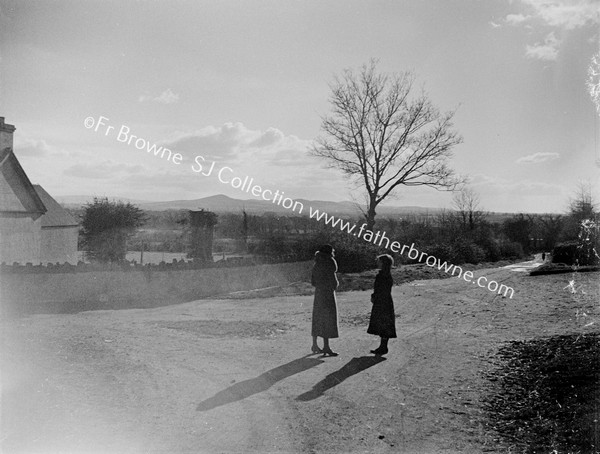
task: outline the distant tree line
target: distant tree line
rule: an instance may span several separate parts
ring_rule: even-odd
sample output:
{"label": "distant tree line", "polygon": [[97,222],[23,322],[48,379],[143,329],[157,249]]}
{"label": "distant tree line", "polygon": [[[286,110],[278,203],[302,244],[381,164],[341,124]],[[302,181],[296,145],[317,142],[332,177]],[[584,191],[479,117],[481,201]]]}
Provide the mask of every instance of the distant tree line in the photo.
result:
{"label": "distant tree line", "polygon": [[[403,244],[413,244],[420,250],[453,264],[490,262],[523,258],[535,252],[550,252],[558,245],[568,245],[571,256],[576,255],[580,264],[597,261],[598,241],[598,213],[589,189],[583,188],[570,203],[566,214],[514,214],[499,220],[498,215],[487,213],[480,209],[478,195],[470,189],[464,188],[454,196],[454,209],[440,212],[434,215],[408,215],[378,219],[375,229],[385,233],[387,237]],[[310,259],[320,244],[327,243],[334,244],[342,271],[361,271],[374,265],[374,255],[385,250],[307,216],[282,216],[274,213],[250,214],[243,211],[239,213],[221,213],[215,219],[213,252],[232,254],[249,254],[267,257],[295,256],[299,260]],[[190,251],[190,230],[187,210],[143,211],[130,204],[111,202],[105,199],[96,199],[80,211],[81,221],[80,246],[90,259],[98,261],[124,261],[127,250],[186,253]],[[358,215],[344,219],[360,226],[365,220]],[[397,256],[398,263],[410,263],[410,258]]]}

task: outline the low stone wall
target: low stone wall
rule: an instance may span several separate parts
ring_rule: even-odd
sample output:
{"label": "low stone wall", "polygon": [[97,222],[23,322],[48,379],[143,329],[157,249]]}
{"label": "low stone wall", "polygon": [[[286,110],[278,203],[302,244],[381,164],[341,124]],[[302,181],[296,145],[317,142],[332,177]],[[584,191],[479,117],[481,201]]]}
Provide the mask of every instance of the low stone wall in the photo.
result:
{"label": "low stone wall", "polygon": [[312,261],[239,267],[196,269],[198,270],[158,270],[150,268],[137,271],[105,271],[45,273],[0,273],[0,302],[3,316],[37,313],[74,313],[88,310],[141,308],[154,307],[190,301],[203,297],[238,291],[281,285],[309,279]]}

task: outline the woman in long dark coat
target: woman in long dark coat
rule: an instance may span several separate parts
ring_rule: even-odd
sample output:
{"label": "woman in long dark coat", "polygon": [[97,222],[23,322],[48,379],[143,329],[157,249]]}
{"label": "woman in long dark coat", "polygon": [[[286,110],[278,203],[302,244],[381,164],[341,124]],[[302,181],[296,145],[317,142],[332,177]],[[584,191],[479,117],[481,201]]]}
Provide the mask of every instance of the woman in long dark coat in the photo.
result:
{"label": "woman in long dark coat", "polygon": [[371,298],[373,305],[367,333],[379,336],[381,339],[379,348],[370,351],[377,355],[383,355],[388,353],[388,342],[389,338],[396,338],[394,305],[392,300],[391,291],[393,284],[393,279],[391,275],[391,269],[393,265],[393,258],[389,255],[385,254],[378,257],[378,265],[380,270],[375,279],[374,287],[374,291]]}
{"label": "woman in long dark coat", "polygon": [[[338,330],[337,308],[335,291],[339,284],[336,276],[337,268],[337,264],[334,258],[334,249],[329,245],[324,245],[315,253],[315,261],[312,272],[312,284],[315,288],[312,319],[312,328],[311,332],[313,340],[312,347],[312,353],[321,353],[331,356],[337,356],[337,353],[333,352],[329,345],[329,339],[339,337]],[[323,349],[319,348],[317,341],[317,337],[322,337],[324,342]]]}

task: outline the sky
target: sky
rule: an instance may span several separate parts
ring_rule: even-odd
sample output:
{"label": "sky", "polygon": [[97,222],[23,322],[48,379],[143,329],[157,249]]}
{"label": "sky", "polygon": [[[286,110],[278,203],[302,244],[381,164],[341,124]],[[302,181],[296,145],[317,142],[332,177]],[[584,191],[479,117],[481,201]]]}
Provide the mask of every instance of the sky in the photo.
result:
{"label": "sky", "polygon": [[[433,104],[443,111],[455,111],[454,125],[464,142],[454,148],[451,166],[480,197],[480,209],[503,212],[564,212],[582,182],[600,189],[600,113],[593,90],[598,82],[600,0],[356,0],[128,1],[20,1],[0,0],[0,116],[15,126],[14,151],[32,182],[43,186],[52,196],[83,195],[118,197],[154,201],[193,199],[219,194],[245,199],[254,197],[232,186],[233,177],[252,178],[255,184],[297,199],[364,202],[364,189],[308,152],[313,142],[321,133],[321,120],[330,110],[330,83],[346,68],[356,69],[376,58],[381,73],[413,72],[418,88],[423,86]],[[452,208],[452,193],[425,187],[400,187],[386,205]],[[153,155],[152,146],[181,154],[181,160]]]}

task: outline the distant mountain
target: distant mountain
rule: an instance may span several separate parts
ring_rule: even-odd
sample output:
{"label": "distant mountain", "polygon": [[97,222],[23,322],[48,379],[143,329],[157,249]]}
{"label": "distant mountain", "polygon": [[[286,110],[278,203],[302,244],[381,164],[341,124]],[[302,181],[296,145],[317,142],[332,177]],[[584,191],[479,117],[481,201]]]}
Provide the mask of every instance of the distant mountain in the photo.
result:
{"label": "distant mountain", "polygon": [[247,212],[284,211],[289,211],[284,208],[265,201],[252,199],[248,200],[235,199],[221,194],[203,198],[190,200],[179,200],[163,202],[151,202],[139,204],[139,207],[145,210],[160,211],[171,209],[181,209],[194,210],[203,209],[215,212],[238,212],[245,208]]}
{"label": "distant mountain", "polygon": [[[193,200],[183,200],[164,202],[140,203],[139,207],[146,210],[160,211],[170,209],[189,209],[193,210],[204,209],[215,212],[240,212],[245,209],[249,213],[261,214],[267,212],[272,212],[278,214],[298,215],[300,209],[298,204],[295,211],[285,208],[281,205],[268,201],[253,199],[235,199],[222,194]],[[294,201],[303,204],[302,215],[308,215],[311,207],[330,214],[343,215],[358,215],[362,213],[358,204],[349,201],[338,202],[318,200],[294,199]],[[394,215],[412,213],[438,213],[440,209],[410,206],[406,207],[380,207],[377,212],[384,215]],[[367,208],[363,206],[363,211]]]}
{"label": "distant mountain", "polygon": [[[163,202],[157,202],[138,200],[119,197],[107,197],[111,200],[119,200],[132,203],[144,210],[153,211],[178,210],[180,209],[191,210],[203,209],[219,213],[233,212],[238,213],[245,209],[248,213],[260,214],[268,212],[279,214],[298,215],[299,208],[293,211],[270,201],[255,199],[235,199],[221,194],[203,198],[190,200],[178,200]],[[358,204],[348,201],[340,202],[300,199],[294,199],[295,202],[300,202],[303,206],[302,215],[309,215],[309,207],[337,215],[350,215],[354,216],[362,214]],[[380,206],[376,212],[381,215],[399,215],[412,213],[417,214],[436,214],[442,210],[438,208],[429,208],[416,206],[390,207]],[[55,199],[65,206],[75,208],[93,200],[93,196],[62,196]],[[363,205],[362,210],[366,209]]]}

